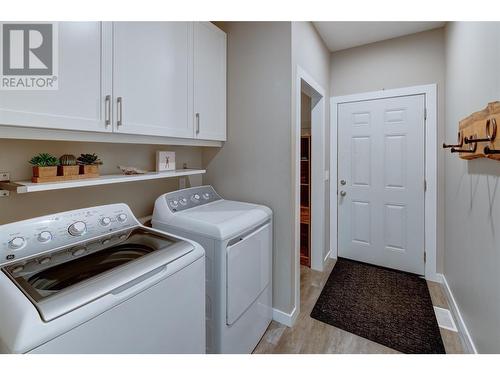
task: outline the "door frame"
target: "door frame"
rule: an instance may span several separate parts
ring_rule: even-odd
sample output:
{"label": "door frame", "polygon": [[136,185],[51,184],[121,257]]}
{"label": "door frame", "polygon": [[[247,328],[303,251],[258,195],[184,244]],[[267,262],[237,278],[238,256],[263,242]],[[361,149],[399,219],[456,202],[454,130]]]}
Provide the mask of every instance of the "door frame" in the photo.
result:
{"label": "door frame", "polygon": [[326,161],[325,146],[326,108],[326,90],[305,70],[297,64],[294,90],[295,102],[295,122],[292,126],[292,193],[294,213],[293,231],[294,237],[294,254],[293,258],[295,279],[294,292],[294,309],[290,315],[289,322],[291,326],[298,315],[300,307],[300,158],[301,124],[301,92],[305,83],[309,96],[314,95],[317,99],[316,104],[311,111],[312,159],[317,160],[311,168],[311,269],[322,271],[329,255],[323,256],[324,250],[327,246],[325,238],[326,232],[326,209],[325,204],[326,190],[325,167]]}
{"label": "door frame", "polygon": [[442,281],[436,269],[437,261],[437,163],[438,155],[437,140],[438,136],[437,121],[437,83],[401,88],[367,92],[349,95],[330,97],[331,102],[330,163],[331,178],[330,189],[330,257],[336,259],[338,255],[338,163],[338,106],[345,103],[416,95],[424,95],[425,111],[425,130],[424,143],[425,175],[426,187],[424,199],[424,242],[426,258],[425,266],[425,279],[433,281]]}

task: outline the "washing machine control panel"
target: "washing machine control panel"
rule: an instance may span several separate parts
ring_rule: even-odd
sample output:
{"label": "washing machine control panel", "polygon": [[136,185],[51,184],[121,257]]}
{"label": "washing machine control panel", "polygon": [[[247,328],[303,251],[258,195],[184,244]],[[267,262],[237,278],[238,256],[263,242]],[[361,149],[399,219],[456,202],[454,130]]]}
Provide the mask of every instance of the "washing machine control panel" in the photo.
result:
{"label": "washing machine control panel", "polygon": [[206,185],[208,186],[203,186],[184,189],[168,193],[164,195],[167,205],[171,212],[178,212],[195,207],[213,202],[222,199],[216,192],[212,186]]}
{"label": "washing machine control panel", "polygon": [[69,211],[8,224],[0,226],[0,266],[9,263],[59,248],[72,245],[92,238],[140,225],[126,204],[112,204],[84,209]]}

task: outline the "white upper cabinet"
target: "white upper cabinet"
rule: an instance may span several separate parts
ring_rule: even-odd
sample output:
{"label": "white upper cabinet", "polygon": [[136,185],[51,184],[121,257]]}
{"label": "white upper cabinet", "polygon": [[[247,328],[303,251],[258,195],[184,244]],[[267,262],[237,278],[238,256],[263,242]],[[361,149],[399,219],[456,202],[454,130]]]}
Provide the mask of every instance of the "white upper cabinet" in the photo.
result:
{"label": "white upper cabinet", "polygon": [[226,34],[214,25],[209,22],[197,22],[194,26],[194,107],[195,137],[200,139],[211,140],[226,140]]}
{"label": "white upper cabinet", "polygon": [[116,132],[134,134],[175,137],[193,138],[192,80],[193,22],[115,22],[113,26],[113,68],[114,128]]}
{"label": "white upper cabinet", "polygon": [[106,95],[111,95],[111,49],[108,43],[110,32],[109,25],[99,22],[59,22],[58,27],[58,90],[0,90],[0,125],[25,126],[29,127],[104,132],[112,131],[111,121],[106,125],[106,115],[110,116],[110,102],[106,103]]}
{"label": "white upper cabinet", "polygon": [[[97,132],[109,132],[127,134],[116,136],[117,142],[135,135],[177,138],[204,141],[226,141],[226,34],[209,22],[58,22],[58,56],[58,90],[0,90],[0,127],[11,126],[96,132],[95,139],[103,136]],[[20,137],[24,137],[25,129],[19,129]],[[65,139],[71,138],[66,131]]]}

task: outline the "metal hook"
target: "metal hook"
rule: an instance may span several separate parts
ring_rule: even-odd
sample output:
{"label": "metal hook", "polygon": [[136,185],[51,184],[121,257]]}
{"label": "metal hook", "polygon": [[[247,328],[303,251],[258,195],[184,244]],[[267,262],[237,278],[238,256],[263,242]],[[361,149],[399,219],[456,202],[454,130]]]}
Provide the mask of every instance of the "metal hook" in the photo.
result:
{"label": "metal hook", "polygon": [[445,148],[462,147],[463,143],[463,139],[462,134],[461,132],[458,132],[458,144],[455,145],[443,143],[442,147]]}
{"label": "metal hook", "polygon": [[454,148],[456,147],[451,148],[451,152],[454,153],[475,153],[477,148],[477,143],[470,142],[470,140],[475,139],[476,136],[474,135],[469,138],[467,137],[464,138],[466,144],[469,144],[469,148],[467,149],[460,149]]}
{"label": "metal hook", "polygon": [[495,140],[497,131],[497,126],[495,118],[492,118],[487,120],[485,126],[486,134],[486,138],[470,139],[465,139],[466,144],[482,142],[491,142]]}
{"label": "metal hook", "polygon": [[490,149],[487,145],[484,149],[484,153],[485,155],[500,154],[500,150],[498,150]]}

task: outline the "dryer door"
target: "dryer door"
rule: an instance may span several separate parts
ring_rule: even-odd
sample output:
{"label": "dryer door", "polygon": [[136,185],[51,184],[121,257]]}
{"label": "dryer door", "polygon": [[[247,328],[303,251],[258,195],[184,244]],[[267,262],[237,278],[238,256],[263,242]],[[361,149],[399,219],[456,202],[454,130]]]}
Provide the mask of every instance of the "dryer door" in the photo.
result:
{"label": "dryer door", "polygon": [[245,236],[236,239],[237,242],[232,244],[232,240],[227,248],[226,260],[227,274],[227,300],[226,321],[229,326],[235,323],[239,318],[258,297],[270,282],[272,259],[272,242],[271,223],[268,223]]}

